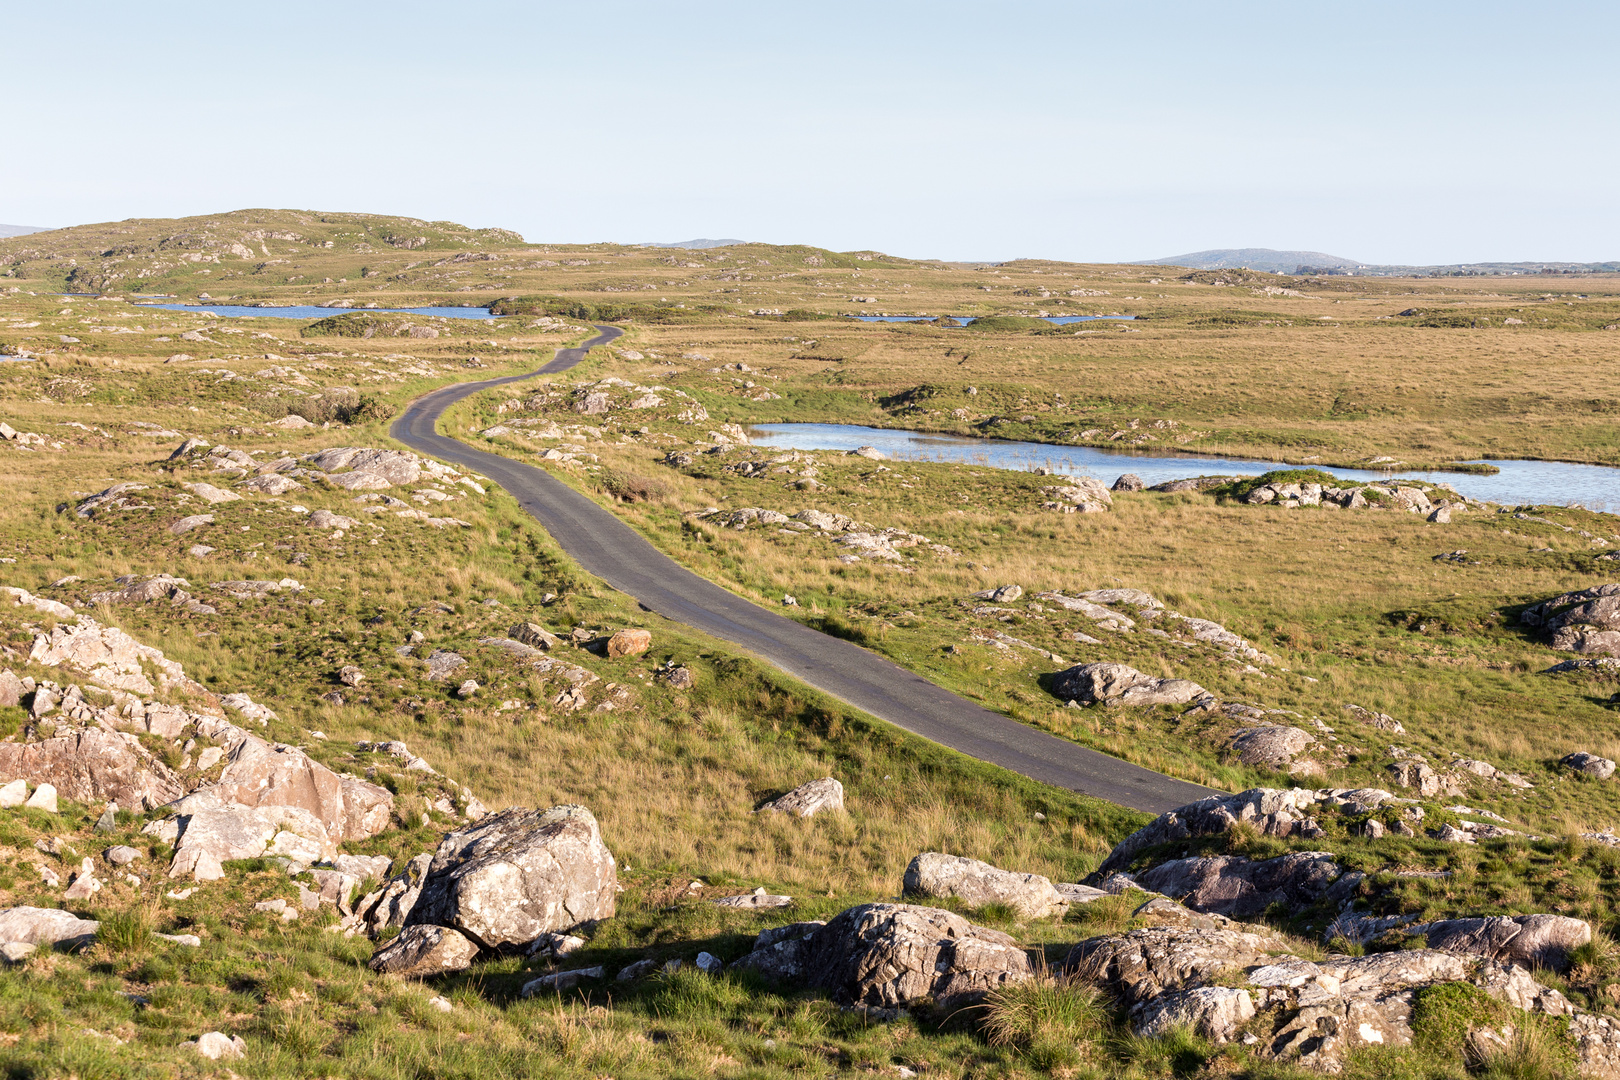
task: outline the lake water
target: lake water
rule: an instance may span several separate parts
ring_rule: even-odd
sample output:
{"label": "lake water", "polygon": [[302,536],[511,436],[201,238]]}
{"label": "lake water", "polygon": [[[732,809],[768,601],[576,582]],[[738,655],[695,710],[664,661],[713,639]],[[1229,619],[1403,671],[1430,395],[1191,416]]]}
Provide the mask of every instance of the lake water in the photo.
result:
{"label": "lake water", "polygon": [[415,315],[477,320],[489,320],[497,318],[484,307],[424,307],[400,309],[370,308],[330,308],[314,306],[258,307],[230,305],[144,304],[140,307],[211,314],[224,317],[263,317],[297,319],[319,319],[352,312],[375,313],[406,313]]}
{"label": "lake water", "polygon": [[[1122,473],[1135,473],[1148,485],[1199,475],[1255,474],[1290,466],[1278,462],[1193,455],[1104,450],[1095,448],[986,439],[850,425],[810,424],[759,424],[750,429],[754,444],[785,449],[846,451],[869,445],[894,459],[967,463],[1022,472],[1045,466],[1058,474],[1091,476],[1110,484]],[[1330,467],[1322,469],[1342,479],[1366,482],[1401,477],[1447,483],[1468,497],[1508,504],[1580,504],[1594,510],[1620,510],[1620,468],[1542,461],[1491,460],[1502,471],[1492,476],[1447,472],[1387,472]]]}
{"label": "lake water", "polygon": [[[1065,325],[1077,322],[1107,320],[1133,321],[1135,316],[1111,315],[1079,315],[1075,316],[1043,316],[1044,320],[1056,325]],[[900,322],[907,323],[932,322],[936,316],[888,315],[853,315],[845,317],[864,322]],[[965,324],[976,321],[977,317],[961,316],[950,316],[954,319]]]}

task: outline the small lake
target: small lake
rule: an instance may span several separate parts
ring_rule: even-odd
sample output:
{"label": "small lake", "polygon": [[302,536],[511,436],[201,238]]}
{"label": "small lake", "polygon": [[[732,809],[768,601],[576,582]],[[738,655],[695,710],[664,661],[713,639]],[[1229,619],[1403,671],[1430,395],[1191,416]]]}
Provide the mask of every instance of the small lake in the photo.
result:
{"label": "small lake", "polygon": [[234,305],[153,304],[143,302],[140,307],[208,314],[224,317],[261,317],[295,319],[319,319],[352,312],[373,313],[406,313],[414,315],[476,320],[491,320],[497,318],[484,307],[425,307],[398,309],[382,308],[332,308],[313,306],[258,307]]}
{"label": "small lake", "polygon": [[[867,322],[932,323],[937,316],[907,315],[853,315],[845,317],[858,321]],[[1136,316],[1116,315],[1078,315],[1074,316],[1041,316],[1044,320],[1056,325],[1065,325],[1078,322],[1105,320],[1134,321]],[[964,316],[949,316],[957,321],[966,324],[976,321],[980,317]]]}
{"label": "small lake", "polygon": [[[1097,448],[986,439],[850,425],[790,424],[755,424],[749,432],[754,445],[787,449],[846,451],[869,445],[894,459],[964,463],[1026,472],[1044,466],[1054,473],[1094,477],[1111,485],[1120,473],[1136,473],[1148,486],[1197,475],[1254,474],[1291,466],[1278,462],[1193,455],[1106,450]],[[1344,480],[1367,482],[1402,477],[1449,485],[1471,498],[1507,504],[1580,504],[1592,510],[1620,510],[1620,468],[1544,461],[1491,460],[1502,471],[1492,476],[1436,471],[1387,472],[1330,467],[1320,468]]]}

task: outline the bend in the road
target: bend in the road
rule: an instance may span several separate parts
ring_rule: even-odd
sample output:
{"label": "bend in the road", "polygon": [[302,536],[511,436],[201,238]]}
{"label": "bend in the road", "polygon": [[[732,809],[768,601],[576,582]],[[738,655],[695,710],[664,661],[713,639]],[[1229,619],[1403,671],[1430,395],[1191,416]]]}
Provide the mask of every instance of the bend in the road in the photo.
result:
{"label": "bend in the road", "polygon": [[973,757],[1039,780],[1155,814],[1215,793],[1212,789],[1166,776],[1048,734],[963,699],[880,656],[762,608],[681,567],[610,512],[544,470],[475,448],[436,431],[437,418],[452,404],[484,389],[574,367],[591,349],[623,334],[617,327],[599,326],[600,334],[577,348],[559,350],[555,359],[533,373],[444,387],[413,402],[389,429],[394,438],[416,451],[476,470],[503,486],[583,568],[658,614],[737,645],[812,686],[903,729]]}

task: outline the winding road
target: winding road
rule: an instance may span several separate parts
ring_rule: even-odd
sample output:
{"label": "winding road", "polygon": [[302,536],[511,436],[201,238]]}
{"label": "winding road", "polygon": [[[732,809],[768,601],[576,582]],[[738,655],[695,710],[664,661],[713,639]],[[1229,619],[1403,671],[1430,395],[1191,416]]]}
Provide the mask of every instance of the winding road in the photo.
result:
{"label": "winding road", "polygon": [[598,325],[599,335],[576,348],[558,350],[554,360],[533,373],[445,387],[417,399],[390,427],[391,436],[417,452],[476,470],[503,486],[585,570],[632,597],[653,612],[735,644],[815,688],[923,738],[1031,778],[1155,814],[1216,793],[1207,787],[1177,780],[1053,736],[976,705],[855,644],[822,633],[749,602],[678,565],[610,512],[542,469],[473,448],[436,430],[436,421],[448,406],[487,388],[566,370],[582,361],[589,349],[621,336],[619,328]]}

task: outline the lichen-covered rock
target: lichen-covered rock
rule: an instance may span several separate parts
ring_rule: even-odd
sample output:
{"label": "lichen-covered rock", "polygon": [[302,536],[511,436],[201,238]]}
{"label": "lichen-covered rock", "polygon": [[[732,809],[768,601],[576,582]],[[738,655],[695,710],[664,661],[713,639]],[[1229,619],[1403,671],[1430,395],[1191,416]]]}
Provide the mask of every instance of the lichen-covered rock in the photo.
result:
{"label": "lichen-covered rock", "polygon": [[1064,963],[1065,970],[1108,986],[1124,1003],[1134,1006],[1166,993],[1203,985],[1231,969],[1241,967],[1260,967],[1270,963],[1274,954],[1286,951],[1287,942],[1261,926],[1238,929],[1202,929],[1175,927],[1147,927],[1124,934],[1089,939],[1073,946]]}
{"label": "lichen-covered rock", "polygon": [[992,990],[1029,978],[1029,959],[1009,935],[973,924],[949,911],[912,905],[864,904],[843,911],[813,935],[803,965],[810,985],[825,991],[842,1003],[880,1008],[910,1007],[926,1000],[947,1011],[971,1003]]}
{"label": "lichen-covered rock", "polygon": [[751,970],[770,980],[789,982],[802,979],[806,973],[805,965],[814,935],[827,924],[820,921],[809,921],[764,930],[757,937],[753,950],[732,964],[734,968]]}
{"label": "lichen-covered rock", "polygon": [[1423,761],[1407,760],[1389,765],[1386,770],[1397,786],[1411,790],[1416,790],[1421,798],[1428,798],[1438,794],[1442,787],[1442,781],[1438,773]]}
{"label": "lichen-covered rock", "polygon": [[1087,704],[1102,703],[1113,705],[1144,705],[1183,704],[1209,695],[1205,689],[1190,680],[1155,678],[1120,662],[1097,662],[1072,667],[1054,676],[1053,690],[1058,697]]}
{"label": "lichen-covered rock", "polygon": [[421,979],[461,971],[469,967],[479,951],[478,945],[453,929],[439,926],[414,925],[405,928],[400,935],[377,950],[369,963],[371,970],[381,973]]}
{"label": "lichen-covered rock", "polygon": [[232,805],[191,811],[180,818],[176,852],[169,871],[169,877],[189,875],[199,882],[224,878],[223,862],[267,856],[282,856],[305,866],[336,854],[336,846],[317,817],[298,807],[269,805],[254,807]]}
{"label": "lichen-covered rock", "polygon": [[769,811],[789,813],[802,817],[808,817],[825,810],[844,810],[844,786],[834,777],[826,777],[804,784],[760,807],[760,812]]}
{"label": "lichen-covered rock", "polygon": [[1257,861],[1239,856],[1210,856],[1167,861],[1137,876],[1141,887],[1168,895],[1194,911],[1215,913],[1240,919],[1256,916],[1275,903],[1294,911],[1325,899],[1330,901],[1347,899],[1362,878],[1360,873],[1345,875],[1329,852],[1293,852],[1267,860]]}
{"label": "lichen-covered rock", "polygon": [[584,806],[566,805],[543,811],[515,808],[487,816],[469,828],[448,834],[436,851],[416,904],[406,919],[407,925],[425,924],[454,927],[486,948],[525,945],[547,932],[566,930],[614,915],[617,891],[616,862],[602,839],[596,819]]}
{"label": "lichen-covered rock", "polygon": [[422,469],[420,457],[406,452],[370,448],[336,447],[317,453],[311,461],[316,467],[328,473],[346,469],[353,473],[368,474],[384,481],[379,487],[413,484],[420,479]]}
{"label": "lichen-covered rock", "polygon": [[990,904],[1004,904],[1014,909],[1021,918],[1034,919],[1064,914],[1070,905],[1048,879],[1039,875],[1006,871],[978,860],[928,851],[913,857],[904,875],[904,890],[909,895],[931,898],[954,897],[975,908]]}
{"label": "lichen-covered rock", "polygon": [[[112,689],[119,689],[146,696],[162,691],[181,690],[201,695],[205,693],[201,686],[186,678],[181,664],[167,659],[161,651],[141,644],[119,629],[100,625],[88,617],[81,615],[76,626],[59,625],[48,633],[35,636],[29,660],[47,666],[66,666],[84,674],[92,683]],[[146,674],[146,667],[156,671],[158,682],[155,687]]]}
{"label": "lichen-covered rock", "polygon": [[1601,780],[1607,779],[1614,775],[1617,764],[1612,760],[1600,757],[1587,752],[1577,752],[1566,756],[1559,763],[1576,772]]}
{"label": "lichen-covered rock", "polygon": [[1244,730],[1233,737],[1230,748],[1243,764],[1283,769],[1293,763],[1294,758],[1316,743],[1315,737],[1296,727],[1280,725],[1268,725]]}

